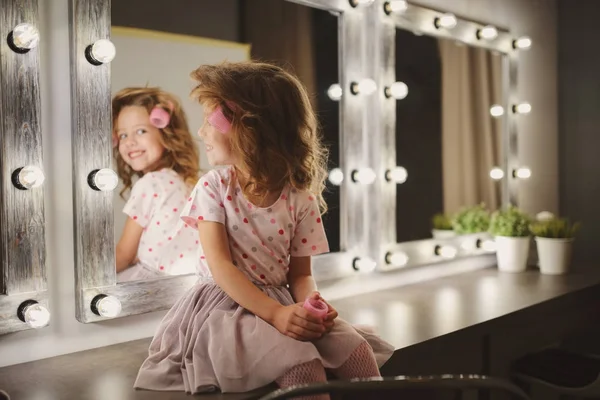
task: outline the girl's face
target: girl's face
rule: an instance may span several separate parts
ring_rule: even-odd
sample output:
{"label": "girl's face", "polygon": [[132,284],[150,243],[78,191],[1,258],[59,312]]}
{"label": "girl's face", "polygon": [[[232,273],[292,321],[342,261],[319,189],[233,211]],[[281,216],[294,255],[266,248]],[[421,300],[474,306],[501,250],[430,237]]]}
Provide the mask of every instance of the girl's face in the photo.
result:
{"label": "girl's face", "polygon": [[198,134],[205,144],[205,149],[209,163],[213,166],[220,165],[234,165],[234,158],[231,149],[229,136],[233,132],[223,133],[220,132],[208,122],[207,117],[213,110],[206,107],[204,109],[205,112],[204,125],[199,129]]}
{"label": "girl's face", "polygon": [[119,143],[119,153],[126,163],[135,171],[146,173],[154,171],[158,165],[162,157],[165,150],[159,139],[161,134],[159,129],[154,126],[150,123],[148,111],[143,107],[139,106],[127,106],[122,109],[117,117],[115,129]]}

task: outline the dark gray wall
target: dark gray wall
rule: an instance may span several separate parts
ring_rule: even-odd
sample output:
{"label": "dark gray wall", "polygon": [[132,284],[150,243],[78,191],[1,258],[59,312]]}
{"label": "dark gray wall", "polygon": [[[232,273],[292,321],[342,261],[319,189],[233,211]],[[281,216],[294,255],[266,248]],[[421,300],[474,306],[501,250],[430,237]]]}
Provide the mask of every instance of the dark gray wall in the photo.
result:
{"label": "dark gray wall", "polygon": [[600,26],[597,22],[597,18],[600,13],[600,1],[592,0],[558,0],[558,65],[559,87],[559,171],[560,210],[562,214],[576,220],[581,220],[583,225],[575,245],[575,259],[581,261],[593,261],[598,249],[598,240],[600,236],[600,52]]}
{"label": "dark gray wall", "polygon": [[237,41],[239,37],[239,0],[177,0],[173,1],[149,0],[112,0],[112,25],[150,29],[168,32],[221,39],[232,41]]}

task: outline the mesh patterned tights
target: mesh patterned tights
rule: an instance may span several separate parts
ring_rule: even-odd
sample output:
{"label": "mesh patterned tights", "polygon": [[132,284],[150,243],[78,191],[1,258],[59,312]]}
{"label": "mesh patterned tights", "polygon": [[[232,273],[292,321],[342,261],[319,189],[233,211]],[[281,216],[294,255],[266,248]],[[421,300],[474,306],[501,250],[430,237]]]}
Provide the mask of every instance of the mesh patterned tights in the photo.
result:
{"label": "mesh patterned tights", "polygon": [[[364,342],[356,348],[344,364],[332,371],[337,377],[345,379],[356,378],[366,378],[380,375],[375,358],[371,349],[367,342]],[[291,369],[276,381],[279,386],[283,388],[300,384],[322,382],[327,382],[325,370],[320,360],[312,360],[312,361],[299,365]],[[299,400],[330,400],[329,394],[306,396],[296,399]]]}

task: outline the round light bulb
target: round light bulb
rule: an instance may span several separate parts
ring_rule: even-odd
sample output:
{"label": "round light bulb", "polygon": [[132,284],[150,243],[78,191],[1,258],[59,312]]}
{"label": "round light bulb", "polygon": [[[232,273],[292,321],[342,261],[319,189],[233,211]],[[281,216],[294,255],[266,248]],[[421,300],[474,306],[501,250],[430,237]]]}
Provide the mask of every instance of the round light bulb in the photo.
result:
{"label": "round light bulb", "polygon": [[531,177],[531,170],[527,167],[522,167],[515,170],[515,171],[513,175],[516,178],[523,179],[527,179]]}
{"label": "round light bulb", "polygon": [[117,186],[119,181],[116,173],[112,169],[104,168],[103,169],[95,170],[90,173],[88,177],[88,183],[92,189],[99,191],[110,191],[114,190]]}
{"label": "round light bulb", "polygon": [[27,190],[38,187],[42,185],[45,179],[44,173],[39,167],[35,166],[25,166],[27,167],[20,168],[14,171],[12,177],[13,184],[19,189],[23,190]]}
{"label": "round light bulb", "polygon": [[27,300],[20,305],[17,314],[20,320],[26,323],[30,326],[35,329],[44,327],[48,325],[50,320],[50,313],[46,307],[33,300]]}
{"label": "round light bulb", "polygon": [[95,296],[91,303],[91,308],[93,312],[97,315],[108,318],[115,318],[121,313],[122,307],[121,303],[116,297],[102,294]]}
{"label": "round light bulb", "polygon": [[504,172],[501,168],[497,167],[493,167],[495,168],[491,169],[489,174],[491,179],[496,180],[501,180],[504,176]]}
{"label": "round light bulb", "polygon": [[392,97],[399,100],[404,99],[408,94],[408,86],[403,82],[394,82],[393,84],[385,88],[385,94],[387,98]]}
{"label": "round light bulb", "polygon": [[366,78],[357,83],[353,82],[351,85],[351,92],[356,95],[358,94],[367,95],[367,96],[373,94],[377,89],[377,85],[375,81],[369,78]]}
{"label": "round light bulb", "polygon": [[360,258],[355,258],[353,262],[353,268],[358,271],[365,272],[370,272],[374,271],[377,265],[375,261],[368,257],[362,257]]}
{"label": "round light bulb", "polygon": [[450,29],[454,28],[457,24],[457,20],[455,16],[451,13],[447,13],[440,17],[435,18],[434,23],[435,27],[439,29],[441,28]]}
{"label": "round light bulb", "polygon": [[404,167],[398,166],[392,169],[391,169],[386,172],[386,180],[394,182],[400,184],[406,182],[408,174],[407,171]]}
{"label": "round light bulb", "polygon": [[521,114],[527,114],[531,112],[532,108],[530,104],[525,102],[521,103],[520,103],[513,106],[513,109],[514,113]]}
{"label": "round light bulb", "polygon": [[498,33],[497,29],[494,26],[488,25],[478,30],[477,35],[478,39],[492,40],[498,37]]}
{"label": "round light bulb", "polygon": [[367,185],[371,184],[375,181],[376,177],[376,175],[374,171],[370,168],[361,168],[353,171],[352,176],[352,180],[355,182]]}
{"label": "round light bulb", "polygon": [[516,49],[525,50],[530,48],[532,44],[532,40],[527,36],[523,36],[513,41],[513,47]]}
{"label": "round light bulb", "polygon": [[395,251],[397,252],[391,252],[387,254],[385,258],[387,263],[397,267],[405,266],[408,262],[409,258],[407,254],[406,253],[399,251]]}
{"label": "round light bulb", "polygon": [[457,254],[457,250],[454,246],[446,245],[437,245],[435,249],[435,254],[444,258],[450,259],[455,257]]}
{"label": "round light bulb", "polygon": [[499,117],[503,115],[504,113],[504,108],[500,105],[494,105],[490,108],[490,112],[491,116],[495,117]]}
{"label": "round light bulb", "polygon": [[384,9],[387,14],[394,13],[399,13],[403,12],[407,10],[408,6],[407,2],[404,0],[394,0],[390,1],[384,3]]}
{"label": "round light bulb", "polygon": [[352,7],[362,7],[367,6],[373,3],[375,1],[373,0],[349,0],[350,3]]}
{"label": "round light bulb", "polygon": [[9,35],[8,39],[9,45],[14,51],[21,53],[25,53],[34,48],[38,45],[40,36],[38,29],[34,26],[28,23],[21,23],[16,26]]}
{"label": "round light bulb", "polygon": [[327,93],[328,96],[331,100],[338,101],[342,98],[343,92],[342,88],[339,84],[335,83],[337,84],[333,84],[328,88]]}
{"label": "round light bulb", "polygon": [[339,186],[343,181],[344,175],[341,169],[337,168],[333,168],[329,173],[328,178],[331,183],[336,186]]}
{"label": "round light bulb", "polygon": [[116,54],[116,49],[114,45],[110,40],[106,39],[100,39],[86,49],[86,55],[89,62],[95,65],[99,65],[109,63],[113,60]]}

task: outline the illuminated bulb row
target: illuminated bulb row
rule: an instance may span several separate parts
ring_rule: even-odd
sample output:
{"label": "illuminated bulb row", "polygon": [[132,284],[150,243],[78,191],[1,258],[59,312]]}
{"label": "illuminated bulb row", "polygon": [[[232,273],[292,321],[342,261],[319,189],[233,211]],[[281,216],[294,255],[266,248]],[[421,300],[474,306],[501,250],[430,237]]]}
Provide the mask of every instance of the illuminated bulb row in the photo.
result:
{"label": "illuminated bulb row", "polygon": [[[395,251],[393,252],[388,252],[385,256],[385,262],[389,265],[396,267],[402,267],[407,265],[409,261],[409,257],[404,251]],[[472,241],[464,242],[461,247],[465,250],[474,250],[474,248],[481,249],[485,251],[491,252],[495,251],[495,242],[490,239],[477,239],[477,241],[473,242]],[[436,245],[434,248],[434,255],[440,257],[450,259],[455,258],[458,253],[457,247],[450,245]]]}
{"label": "illuminated bulb row", "polygon": [[[515,169],[512,174],[513,178],[523,179],[527,179],[531,177],[531,170],[527,167],[520,167],[522,168]],[[494,180],[500,180],[504,178],[504,171],[498,167],[494,167],[490,172],[490,177]]]}
{"label": "illuminated bulb row", "polygon": [[44,327],[48,325],[50,320],[50,313],[46,307],[34,300],[27,300],[20,304],[17,310],[17,315],[19,319],[23,322],[27,324],[32,328],[36,329]]}
{"label": "illuminated bulb row", "polygon": [[102,294],[100,294],[95,296],[91,302],[90,307],[93,313],[99,316],[110,318],[114,318],[118,316],[121,312],[122,308],[121,302],[117,298],[113,296]]}
{"label": "illuminated bulb row", "polygon": [[42,185],[45,179],[44,173],[39,167],[35,166],[27,166],[16,169],[11,176],[13,185],[18,189],[23,190],[27,190],[31,189],[36,188]]}
{"label": "illuminated bulb row", "polygon": [[[446,13],[434,18],[434,25],[436,29],[452,29],[456,27],[458,23],[458,21],[455,15],[451,13]],[[409,6],[405,0],[394,0],[390,1],[385,1],[383,5],[384,11],[387,15],[394,13],[403,13],[407,11]],[[497,28],[491,25],[487,25],[476,30],[476,38],[479,40],[495,40],[498,36],[498,32]],[[522,36],[512,41],[512,48],[520,50],[525,50],[530,48],[532,44],[531,38],[527,36]],[[366,0],[364,1],[370,3],[370,1]]]}
{"label": "illuminated bulb row", "polygon": [[[368,168],[360,168],[352,171],[351,178],[353,182],[367,185],[371,184],[375,181],[376,177],[375,173],[372,169],[367,167]],[[404,167],[398,166],[394,168],[387,170],[385,174],[385,179],[389,182],[393,182],[399,184],[406,182],[408,175],[407,171]],[[336,173],[336,178],[339,177],[339,174],[343,174],[340,170],[338,174],[338,172],[334,170],[331,171]],[[335,184],[331,178],[331,172],[330,175],[330,181]],[[341,180],[338,181],[341,183]]]}
{"label": "illuminated bulb row", "polygon": [[21,23],[16,26],[9,34],[7,38],[7,43],[10,49],[19,54],[24,54],[38,46],[40,36],[38,29],[33,25],[26,23]]}
{"label": "illuminated bulb row", "polygon": [[[513,113],[518,114],[523,114],[523,115],[531,113],[532,108],[530,104],[526,102],[524,102],[513,105],[512,108]],[[504,115],[504,108],[500,105],[493,105],[490,109],[490,115],[494,117],[499,117]]]}
{"label": "illuminated bulb row", "polygon": [[[354,95],[360,95],[369,96],[377,91],[377,85],[375,81],[369,78],[365,78],[357,82],[352,82],[350,86],[350,92]],[[408,86],[403,82],[395,82],[384,88],[384,93],[387,98],[392,98],[400,100],[405,98],[409,93]],[[328,96],[333,100],[339,100],[342,95],[342,88],[337,84],[333,84],[328,90]]]}

